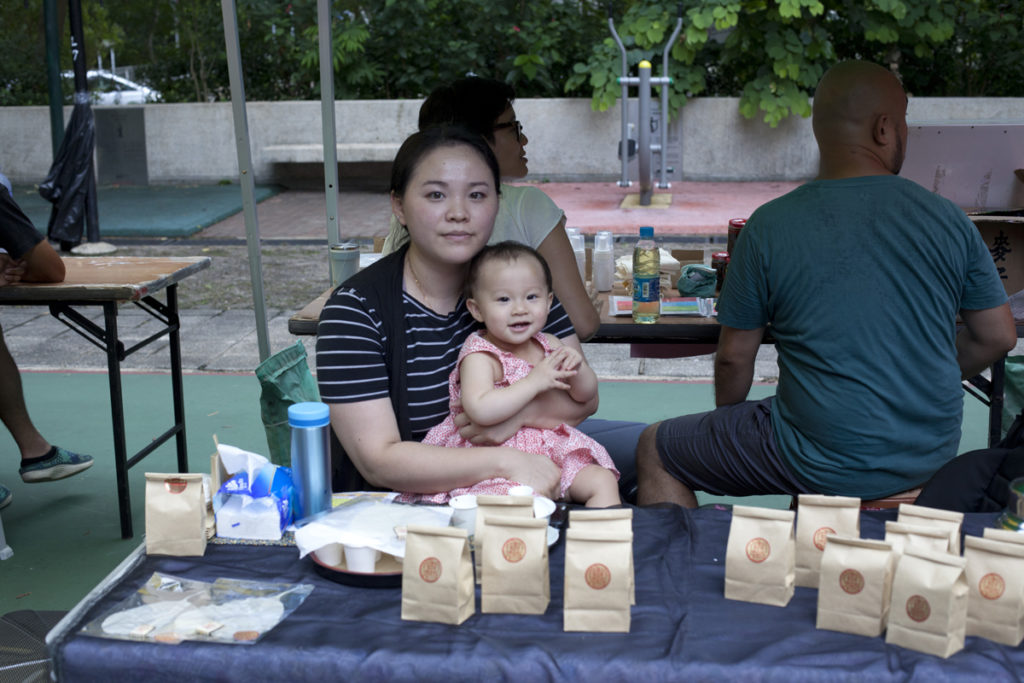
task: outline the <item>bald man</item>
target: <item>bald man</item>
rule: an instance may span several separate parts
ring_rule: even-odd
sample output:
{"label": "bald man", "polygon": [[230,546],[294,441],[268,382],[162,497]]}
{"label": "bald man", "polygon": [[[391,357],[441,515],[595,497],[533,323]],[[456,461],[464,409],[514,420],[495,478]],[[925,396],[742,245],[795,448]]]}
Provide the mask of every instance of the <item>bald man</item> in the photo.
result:
{"label": "bald man", "polygon": [[[962,413],[961,379],[974,376],[1015,346],[1016,334],[1007,298],[991,257],[976,228],[956,205],[897,175],[905,155],[907,97],[898,79],[883,67],[863,62],[843,62],[828,70],[817,87],[813,104],[813,128],[820,152],[820,172],[814,180],[756,210],[738,239],[718,306],[721,333],[715,364],[716,410],[653,424],[643,432],[637,454],[640,505],[671,502],[694,508],[696,491],[727,495],[822,493],[876,499],[917,487],[958,451]],[[777,344],[780,374],[776,396],[760,401],[746,401],[752,381],[756,353],[768,324]],[[964,324],[958,335],[955,325],[958,312]]]}

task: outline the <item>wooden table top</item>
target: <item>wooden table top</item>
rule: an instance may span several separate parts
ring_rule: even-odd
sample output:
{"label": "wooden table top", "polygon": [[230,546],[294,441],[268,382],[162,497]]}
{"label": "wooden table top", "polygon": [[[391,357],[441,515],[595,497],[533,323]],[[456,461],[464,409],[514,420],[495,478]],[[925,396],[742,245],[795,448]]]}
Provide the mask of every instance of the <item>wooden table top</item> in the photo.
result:
{"label": "wooden table top", "polygon": [[21,283],[0,287],[0,303],[41,303],[61,301],[135,301],[160,290],[210,266],[210,257],[134,257],[124,256],[78,257],[70,256],[62,258],[66,270],[65,281],[58,283]]}

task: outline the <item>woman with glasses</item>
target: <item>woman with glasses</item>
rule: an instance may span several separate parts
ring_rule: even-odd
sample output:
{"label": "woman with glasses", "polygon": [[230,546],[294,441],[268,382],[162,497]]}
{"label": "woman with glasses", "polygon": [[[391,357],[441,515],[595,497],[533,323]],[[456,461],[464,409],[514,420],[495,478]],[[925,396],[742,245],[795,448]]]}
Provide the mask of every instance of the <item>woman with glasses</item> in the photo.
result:
{"label": "woman with glasses", "polygon": [[[566,219],[563,211],[542,191],[532,186],[514,186],[503,183],[497,216],[490,243],[511,240],[526,244],[538,250],[548,263],[554,276],[553,289],[569,316],[579,338],[584,341],[595,333],[599,324],[599,316],[579,277],[574,254],[565,231]],[[513,108],[515,92],[511,85],[496,80],[469,76],[436,89],[426,99],[420,109],[418,124],[420,130],[443,124],[457,124],[482,135],[496,155],[502,180],[524,178],[528,172],[525,148],[528,140]],[[408,230],[393,216],[383,251],[388,254],[408,241]]]}

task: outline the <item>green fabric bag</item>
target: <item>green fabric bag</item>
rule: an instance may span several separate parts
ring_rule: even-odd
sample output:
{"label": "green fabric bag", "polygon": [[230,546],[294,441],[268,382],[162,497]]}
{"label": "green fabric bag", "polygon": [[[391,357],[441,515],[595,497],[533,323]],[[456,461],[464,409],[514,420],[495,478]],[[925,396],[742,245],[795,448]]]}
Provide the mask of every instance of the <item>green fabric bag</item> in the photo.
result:
{"label": "green fabric bag", "polygon": [[1002,414],[1001,437],[1005,437],[1010,426],[1024,408],[1024,356],[1007,356],[1005,360],[1004,398]]}
{"label": "green fabric bag", "polygon": [[307,401],[318,402],[320,398],[317,384],[306,362],[307,354],[301,340],[268,358],[254,370],[262,389],[260,400],[262,420],[265,428],[271,461],[274,465],[290,466],[290,428],[288,422],[288,407],[293,404]]}

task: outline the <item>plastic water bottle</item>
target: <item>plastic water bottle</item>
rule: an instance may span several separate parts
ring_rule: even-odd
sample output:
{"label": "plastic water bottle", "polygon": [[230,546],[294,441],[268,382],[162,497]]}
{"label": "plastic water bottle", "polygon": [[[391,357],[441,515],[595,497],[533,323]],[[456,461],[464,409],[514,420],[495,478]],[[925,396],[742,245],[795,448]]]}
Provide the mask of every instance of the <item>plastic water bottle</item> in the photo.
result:
{"label": "plastic water bottle", "polygon": [[581,281],[586,284],[586,261],[585,240],[583,235],[577,231],[568,235],[573,251]]}
{"label": "plastic water bottle", "polygon": [[638,241],[634,250],[632,263],[633,273],[633,320],[637,323],[655,323],[660,315],[660,256],[658,248],[653,239],[655,230],[649,225],[640,228]]}
{"label": "plastic water bottle", "polygon": [[595,236],[595,244],[593,254],[592,277],[595,289],[600,292],[610,291],[612,289],[615,269],[614,258],[613,236],[610,231],[600,231]]}
{"label": "plastic water bottle", "polygon": [[294,520],[298,521],[316,513],[330,509],[332,502],[329,428],[329,410],[326,404],[318,402],[301,402],[288,407],[288,418],[291,429],[291,467],[297,498]]}

